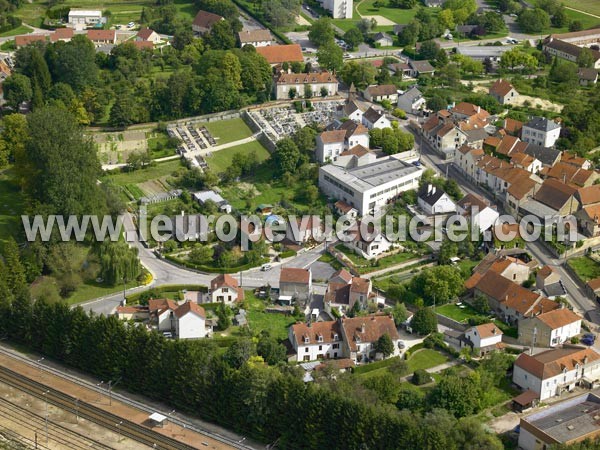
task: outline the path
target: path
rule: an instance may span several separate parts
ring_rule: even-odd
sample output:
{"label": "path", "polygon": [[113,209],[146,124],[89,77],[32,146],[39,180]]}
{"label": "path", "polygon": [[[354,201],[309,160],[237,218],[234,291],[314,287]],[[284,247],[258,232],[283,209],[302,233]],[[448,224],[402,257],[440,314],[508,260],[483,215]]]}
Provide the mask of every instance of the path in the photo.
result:
{"label": "path", "polygon": [[361,277],[369,279],[391,272],[403,269],[403,268],[407,267],[423,262],[432,260],[430,256],[420,257],[422,258],[412,259],[405,262],[376,271],[365,274],[361,274]]}
{"label": "path", "polygon": [[240,140],[231,142],[224,144],[211,147],[204,149],[192,151],[188,151],[184,156],[188,159],[198,156],[206,156],[213,152],[214,152],[237,146],[256,141],[258,133],[256,133],[251,136]]}
{"label": "path", "polygon": [[565,8],[576,12],[591,16],[592,17],[600,19],[600,16],[584,11],[567,6],[565,6]]}
{"label": "path", "polygon": [[[441,372],[446,369],[462,364],[463,361],[459,359],[456,359],[449,361],[439,365],[426,369],[425,370],[427,373],[432,374]],[[410,382],[413,375],[412,373],[401,378],[400,381]],[[411,357],[419,353],[417,350]]]}
{"label": "path", "polygon": [[[102,170],[108,171],[125,167],[129,164],[125,163],[120,163],[118,164],[106,164],[102,165]],[[177,159],[181,156],[176,154],[177,155],[173,155],[152,160],[152,161],[157,163],[164,162]]]}

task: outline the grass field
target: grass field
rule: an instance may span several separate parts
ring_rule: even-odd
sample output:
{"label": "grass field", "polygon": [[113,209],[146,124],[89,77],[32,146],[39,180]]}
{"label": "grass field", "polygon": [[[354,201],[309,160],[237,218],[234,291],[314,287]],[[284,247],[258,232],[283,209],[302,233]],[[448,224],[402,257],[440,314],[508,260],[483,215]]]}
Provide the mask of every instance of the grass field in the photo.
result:
{"label": "grass field", "polygon": [[28,26],[22,25],[16,28],[0,34],[0,37],[7,37],[25,34],[31,33],[34,30]]}
{"label": "grass field", "polygon": [[228,148],[218,151],[212,153],[211,156],[206,158],[207,163],[213,172],[220,173],[225,172],[230,167],[233,156],[238,153],[246,154],[250,154],[251,152],[255,152],[259,162],[264,161],[270,157],[269,152],[257,141],[253,141],[239,146]]}
{"label": "grass field", "polygon": [[577,274],[581,278],[583,282],[587,282],[592,279],[600,277],[600,265],[596,261],[586,256],[581,257],[568,259],[568,264]]}
{"label": "grass field", "polygon": [[213,136],[217,142],[217,145],[220,145],[240,140],[248,137],[252,135],[252,131],[241,118],[236,118],[234,119],[224,120],[201,124],[205,126]]}
{"label": "grass field", "polygon": [[286,316],[282,314],[273,314],[265,312],[265,304],[262,300],[255,297],[252,291],[246,291],[244,302],[248,308],[247,313],[248,323],[252,332],[257,333],[264,330],[268,331],[271,336],[277,339],[282,340],[286,339],[289,326],[296,322],[292,316]]}
{"label": "grass field", "polygon": [[446,362],[450,359],[447,356],[439,352],[432,349],[422,349],[417,352],[408,359],[409,374],[417,370],[422,369],[428,369],[437,366]]}
{"label": "grass field", "polygon": [[10,172],[0,172],[0,244],[10,236],[16,236],[21,227],[20,215],[24,209],[24,203],[18,186],[14,184],[10,178]]}
{"label": "grass field", "polygon": [[375,8],[374,4],[376,0],[364,0],[354,8],[363,16],[374,15],[380,15],[398,24],[407,24],[416,14],[419,8],[406,9],[386,7]]}
{"label": "grass field", "polygon": [[473,318],[481,316],[477,311],[470,306],[466,304],[461,304],[462,308],[454,304],[447,304],[435,308],[436,312],[452,319],[458,322],[465,323],[469,318]]}
{"label": "grass field", "polygon": [[370,266],[371,261],[364,258],[355,253],[342,244],[340,244],[334,247],[348,257],[357,268],[360,273],[366,273],[371,272],[389,267],[406,262],[417,257],[414,253],[405,252],[401,252],[386,256],[378,260],[376,266]]}
{"label": "grass field", "polygon": [[571,0],[568,2],[564,2],[565,6],[569,7],[592,14],[600,16],[600,2],[597,0]]}
{"label": "grass field", "polygon": [[116,184],[122,186],[144,182],[149,180],[161,178],[161,177],[170,175],[182,166],[180,160],[173,160],[160,163],[158,163],[154,166],[130,172],[118,172],[106,176],[107,179],[111,179]]}

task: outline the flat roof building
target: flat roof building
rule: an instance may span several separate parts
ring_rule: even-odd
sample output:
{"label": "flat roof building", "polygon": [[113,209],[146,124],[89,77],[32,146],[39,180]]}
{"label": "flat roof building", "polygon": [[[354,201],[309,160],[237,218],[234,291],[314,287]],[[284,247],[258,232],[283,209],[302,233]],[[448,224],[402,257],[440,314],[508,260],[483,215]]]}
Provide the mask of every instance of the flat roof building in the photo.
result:
{"label": "flat roof building", "polygon": [[551,406],[539,412],[520,419],[520,429],[518,445],[524,450],[534,450],[548,447],[555,444],[571,444],[588,439],[593,439],[600,435],[600,397],[595,393],[587,393]]}
{"label": "flat roof building", "polygon": [[508,46],[460,46],[456,48],[456,53],[462,55],[470,57],[476,60],[482,61],[489,57],[492,60],[496,61],[500,59],[504,52],[512,49]]}
{"label": "flat roof building", "polygon": [[336,199],[341,200],[357,209],[360,215],[364,215],[375,212],[402,192],[418,188],[419,181],[422,175],[423,169],[391,157],[379,159],[373,163],[351,169],[347,169],[333,165],[322,166],[319,170],[319,186],[325,194]]}

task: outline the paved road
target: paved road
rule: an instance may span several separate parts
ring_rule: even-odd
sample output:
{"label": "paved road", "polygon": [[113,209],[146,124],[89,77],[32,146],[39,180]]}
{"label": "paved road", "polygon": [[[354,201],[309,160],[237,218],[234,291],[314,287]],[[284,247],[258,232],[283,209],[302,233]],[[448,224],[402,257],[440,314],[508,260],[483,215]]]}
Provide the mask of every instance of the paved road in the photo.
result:
{"label": "paved road", "polygon": [[[596,304],[587,296],[585,292],[580,286],[563,267],[564,260],[555,258],[544,246],[542,243],[536,241],[527,244],[527,249],[538,261],[542,265],[549,265],[560,275],[570,300],[574,307],[588,320],[596,324],[600,324],[600,313]],[[421,155],[421,161],[428,167],[435,169],[440,174],[447,175],[456,180],[465,193],[472,193],[482,196],[495,203],[501,208],[501,204],[498,203],[488,191],[466,179],[453,163],[442,160],[438,155],[431,147],[426,140],[422,140],[418,135],[415,141]]]}
{"label": "paved road", "polygon": [[[208,286],[216,274],[203,274],[180,267],[157,257],[152,250],[145,247],[138,239],[132,215],[127,212],[124,222],[124,228],[129,239],[133,238],[129,245],[138,249],[140,262],[153,276],[153,282],[147,286],[130,289],[126,291],[127,295],[140,292],[163,285],[170,285],[191,284]],[[278,288],[280,275],[282,267],[290,267],[307,268],[313,266],[313,277],[317,279],[327,279],[331,274],[331,269],[317,262],[326,247],[322,245],[279,263],[273,263],[271,270],[263,272],[258,268],[231,275],[246,288],[262,287],[268,283],[273,287]],[[112,313],[117,306],[123,301],[123,293],[119,292],[111,295],[80,304],[85,310],[107,315]]]}

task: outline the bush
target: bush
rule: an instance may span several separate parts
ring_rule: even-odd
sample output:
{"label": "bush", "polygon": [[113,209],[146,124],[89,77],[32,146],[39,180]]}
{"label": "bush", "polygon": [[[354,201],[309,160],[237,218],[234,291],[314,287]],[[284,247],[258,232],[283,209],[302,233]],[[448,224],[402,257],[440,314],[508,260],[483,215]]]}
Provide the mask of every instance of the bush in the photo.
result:
{"label": "bush", "polygon": [[440,348],[445,350],[447,346],[446,345],[443,339],[443,334],[441,333],[436,332],[431,334],[426,338],[424,339],[423,343],[425,347],[431,349],[436,348]]}
{"label": "bush", "polygon": [[420,308],[414,315],[410,325],[411,325],[412,330],[421,335],[426,335],[431,333],[437,331],[437,318],[436,314],[432,309],[428,308]]}
{"label": "bush", "polygon": [[419,369],[414,372],[412,377],[411,380],[412,383],[418,386],[430,383],[432,381],[432,377],[431,376],[426,370],[422,369]]}
{"label": "bush", "polygon": [[575,336],[574,335],[571,339],[571,344],[578,344],[580,341],[579,337]]}

